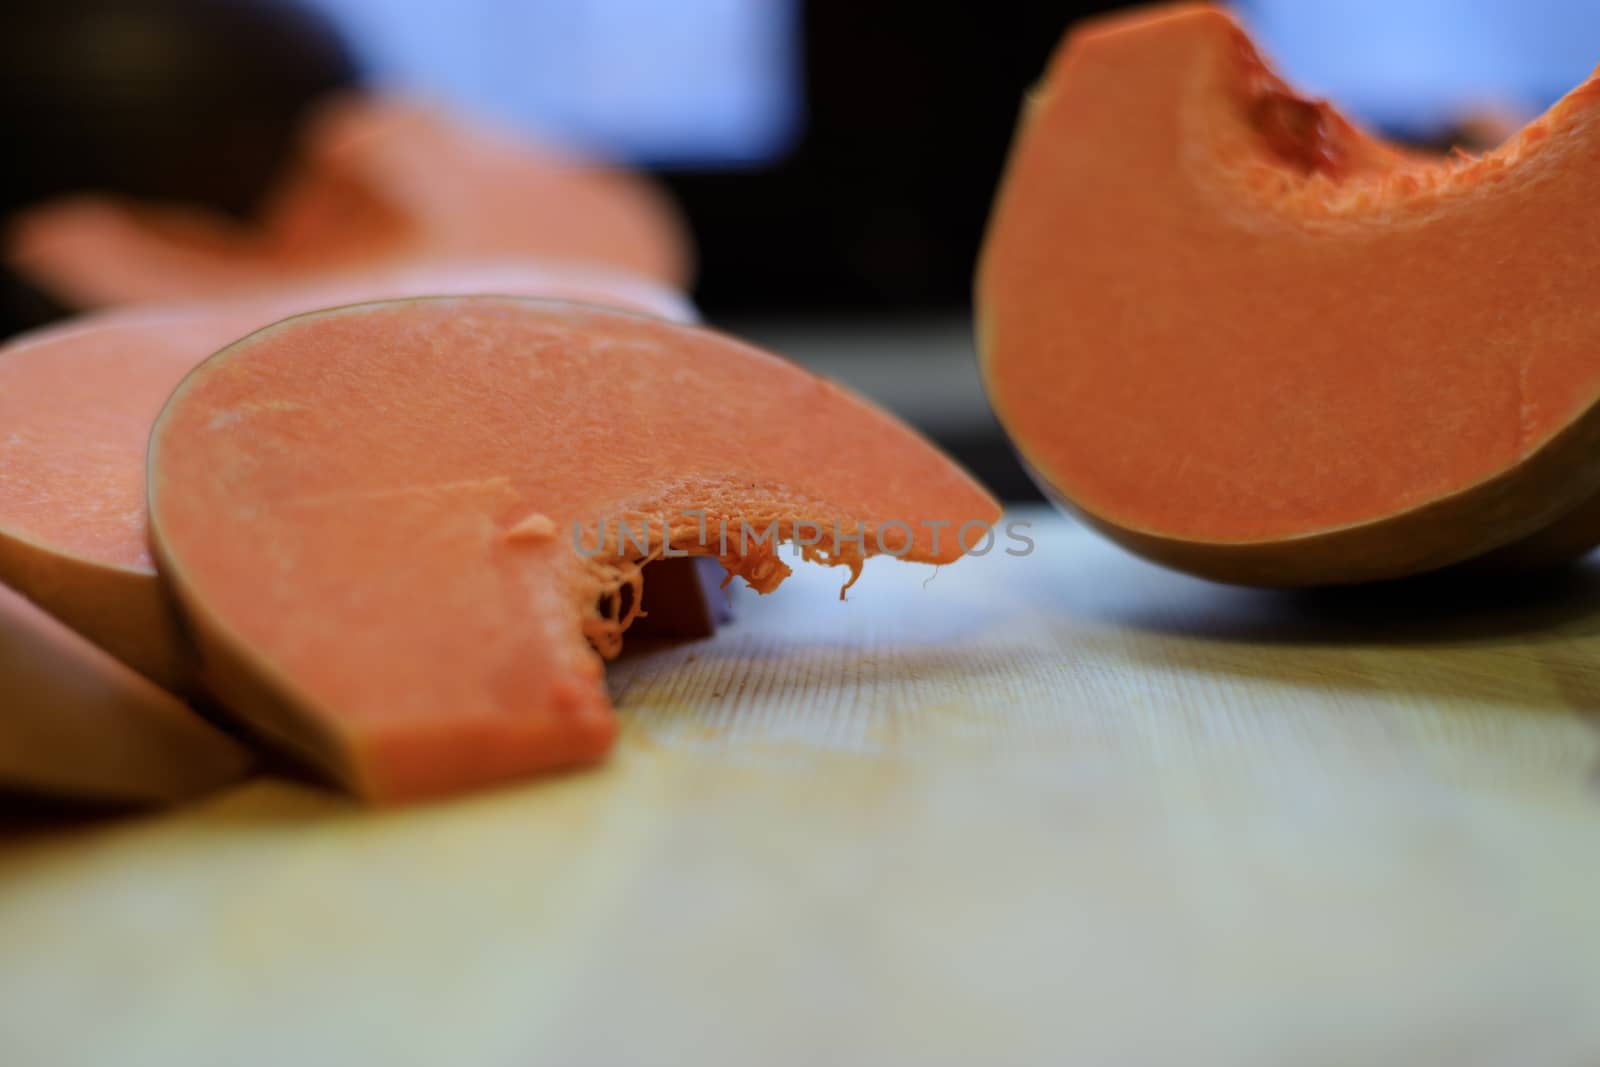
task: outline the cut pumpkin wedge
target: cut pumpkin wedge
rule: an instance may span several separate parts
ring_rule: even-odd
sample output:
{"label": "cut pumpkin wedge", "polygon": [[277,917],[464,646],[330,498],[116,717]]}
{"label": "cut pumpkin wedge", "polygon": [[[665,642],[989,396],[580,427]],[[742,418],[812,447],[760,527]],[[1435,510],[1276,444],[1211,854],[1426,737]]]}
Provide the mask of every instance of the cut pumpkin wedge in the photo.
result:
{"label": "cut pumpkin wedge", "polygon": [[346,274],[235,300],[102,313],[20,338],[0,351],[0,577],[119,659],[168,689],[192,691],[189,658],[149,558],[145,513],[145,455],[150,428],[163,403],[185,374],[211,353],[261,327],[293,313],[381,297],[441,293],[504,292],[600,302],[681,319],[693,318],[693,307],[669,288],[614,272],[515,260],[449,263]]}
{"label": "cut pumpkin wedge", "polygon": [[149,496],[153,550],[200,647],[208,685],[257,728],[365,797],[390,801],[442,794],[601,758],[617,731],[601,671],[637,610],[643,563],[672,554],[708,555],[764,593],[789,573],[776,541],[795,542],[797,555],[858,570],[863,558],[882,552],[932,564],[958,559],[957,528],[996,521],[999,507],[966,473],[885,412],[785,361],[719,334],[624,312],[507,298],[470,297],[383,302],[296,317],[232,345],[190,374],[163,411],[151,438]]}
{"label": "cut pumpkin wedge", "polygon": [[1265,585],[1321,585],[1390,578],[1446,566],[1502,549],[1531,563],[1588,550],[1600,530],[1580,506],[1600,492],[1600,305],[1591,276],[1600,239],[1592,182],[1600,167],[1600,79],[1586,82],[1500,149],[1480,157],[1422,158],[1362,133],[1324,103],[1300,98],[1269,70],[1238,25],[1217,7],[1182,4],[1091,22],[1069,35],[1028,104],[991,222],[976,283],[983,378],[998,416],[1043,487],[1105,534],[1149,558],[1211,578]]}
{"label": "cut pumpkin wedge", "polygon": [[334,272],[481,257],[530,257],[626,271],[681,288],[693,278],[693,252],[686,226],[662,192],[644,177],[604,167],[461,115],[382,94],[338,97],[311,117],[297,158],[260,221],[244,224],[198,207],[133,201],[86,193],[30,207],[11,220],[1,253],[15,270],[72,307],[82,308],[245,295],[266,285],[290,284]]}

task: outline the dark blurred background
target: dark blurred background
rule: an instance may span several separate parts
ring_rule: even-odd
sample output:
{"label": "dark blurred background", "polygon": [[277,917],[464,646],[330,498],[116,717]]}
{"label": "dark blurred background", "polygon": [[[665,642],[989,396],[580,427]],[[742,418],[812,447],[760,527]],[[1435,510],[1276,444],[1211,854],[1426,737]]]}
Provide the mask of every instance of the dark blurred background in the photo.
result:
{"label": "dark blurred background", "polygon": [[[1123,4],[1027,0],[993,4],[892,0],[302,0],[9,0],[0,21],[0,87],[8,165],[0,179],[0,208],[9,211],[78,188],[205,203],[247,218],[279,175],[298,122],[322,93],[359,83],[411,90],[658,175],[687,212],[701,259],[695,297],[708,318],[857,386],[924,428],[1008,498],[1033,495],[984,405],[972,361],[967,294],[984,223],[1021,99],[1070,22]],[[1235,6],[1293,82],[1332,99],[1382,131],[1420,143],[1489,142],[1569,89],[1600,59],[1600,7],[1591,0],[1245,0]],[[6,333],[62,313],[47,297],[11,276],[0,289],[0,313]]]}

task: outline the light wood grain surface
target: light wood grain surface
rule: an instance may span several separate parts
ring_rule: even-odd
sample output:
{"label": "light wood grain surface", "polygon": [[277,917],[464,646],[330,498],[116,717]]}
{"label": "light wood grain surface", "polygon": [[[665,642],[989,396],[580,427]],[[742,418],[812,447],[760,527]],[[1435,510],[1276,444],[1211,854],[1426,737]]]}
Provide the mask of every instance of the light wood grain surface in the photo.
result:
{"label": "light wood grain surface", "polygon": [[876,561],[841,605],[836,574],[808,567],[771,598],[741,598],[739,620],[712,640],[633,653],[610,672],[627,731],[608,767],[424,809],[372,814],[308,786],[261,780],[178,814],[16,833],[0,850],[0,1062],[7,1064],[780,1064],[1595,1065],[1600,1051],[1600,569],[1520,590],[1428,581],[1388,590],[1295,596],[1214,587],[1147,567],[1064,522],[1030,512],[1037,551],[1023,560],[995,554],[937,571]]}

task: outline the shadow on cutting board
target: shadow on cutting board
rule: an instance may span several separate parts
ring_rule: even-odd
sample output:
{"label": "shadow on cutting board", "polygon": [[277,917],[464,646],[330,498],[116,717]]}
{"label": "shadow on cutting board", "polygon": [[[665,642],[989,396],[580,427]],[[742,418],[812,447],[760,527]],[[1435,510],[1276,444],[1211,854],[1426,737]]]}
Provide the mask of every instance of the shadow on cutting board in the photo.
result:
{"label": "shadow on cutting board", "polygon": [[1132,597],[1114,619],[1122,625],[1205,642],[1241,642],[1257,644],[1453,645],[1564,640],[1600,635],[1600,559],[1593,559],[1542,574],[1490,578],[1446,572],[1363,586],[1306,590],[1261,590],[1184,579],[1184,594],[1169,600]]}

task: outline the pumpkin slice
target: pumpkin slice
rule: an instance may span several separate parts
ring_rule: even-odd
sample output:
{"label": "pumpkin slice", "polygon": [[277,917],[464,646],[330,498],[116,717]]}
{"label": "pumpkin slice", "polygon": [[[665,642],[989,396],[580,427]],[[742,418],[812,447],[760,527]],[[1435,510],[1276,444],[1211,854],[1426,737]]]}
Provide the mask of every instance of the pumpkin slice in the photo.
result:
{"label": "pumpkin slice", "polygon": [[4,257],[21,274],[73,307],[86,308],[236,295],[338,271],[449,259],[524,256],[623,270],[681,287],[693,276],[691,241],[677,211],[657,187],[641,176],[610,169],[448,111],[380,95],[339,98],[312,118],[292,172],[260,222],[244,224],[197,207],[136,202],[85,194],[31,207],[12,222]]}
{"label": "pumpkin slice", "polygon": [[0,585],[0,789],[107,802],[156,803],[177,801],[206,792],[243,777],[253,762],[245,750],[172,697],[98,649],[13,591]]}
{"label": "pumpkin slice", "polygon": [[1042,485],[1106,534],[1145,556],[1211,578],[1270,585],[1318,585],[1394,577],[1449,565],[1509,545],[1574,515],[1566,535],[1535,544],[1534,556],[1589,548],[1577,507],[1600,489],[1600,302],[1591,278],[1600,227],[1593,205],[1593,175],[1600,170],[1600,81],[1590,80],[1501,148],[1480,158],[1422,159],[1363,134],[1325,104],[1300,98],[1270,72],[1237,24],[1211,6],[1178,6],[1095,22],[1070,34],[1028,105],[991,222],[976,284],[983,377],[998,415]]}
{"label": "pumpkin slice", "polygon": [[208,685],[251,722],[362,795],[382,801],[436,795],[601,757],[617,730],[603,682],[601,656],[614,654],[640,600],[641,564],[671,553],[712,556],[763,593],[789,574],[776,541],[795,541],[797,555],[858,570],[863,557],[884,551],[929,564],[956,561],[962,524],[994,522],[998,506],[969,476],[888,414],[780,359],[716,333],[620,312],[520,299],[474,297],[376,303],[292,318],[231,346],[190,374],[165,408],[151,437],[149,502],[155,554],[201,649]]}
{"label": "pumpkin slice", "polygon": [[13,586],[116,657],[168,689],[190,690],[188,655],[158,585],[146,542],[144,461],[150,427],[165,400],[185,374],[209,354],[259,328],[296,312],[387,296],[483,292],[527,293],[613,303],[678,318],[693,317],[693,309],[673,291],[631,276],[559,266],[504,261],[454,264],[353,274],[228,302],[109,312],[29,335],[0,350],[0,580]]}

